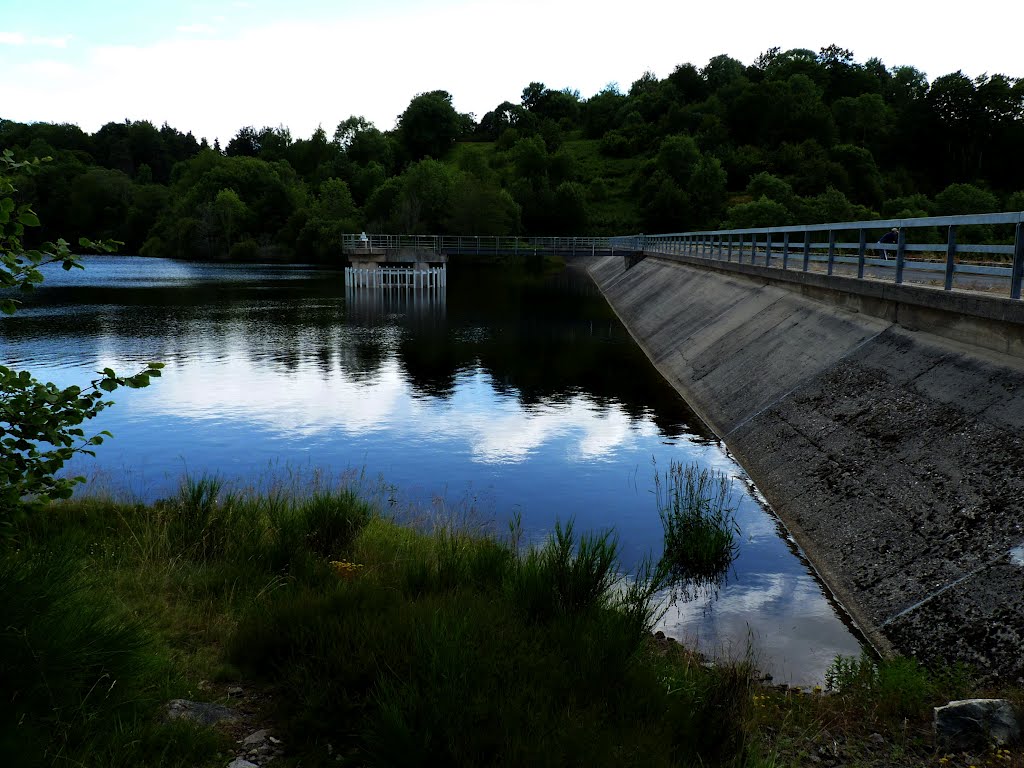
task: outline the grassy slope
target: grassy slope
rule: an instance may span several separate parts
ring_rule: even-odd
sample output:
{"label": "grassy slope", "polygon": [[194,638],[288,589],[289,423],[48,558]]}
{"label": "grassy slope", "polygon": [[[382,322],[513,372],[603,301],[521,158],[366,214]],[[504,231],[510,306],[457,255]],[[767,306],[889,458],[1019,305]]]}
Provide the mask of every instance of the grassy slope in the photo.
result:
{"label": "grassy slope", "polygon": [[[864,661],[839,668],[840,695],[805,695],[755,685],[748,667],[709,668],[676,645],[651,641],[643,590],[622,597],[609,541],[565,532],[542,552],[518,553],[515,544],[439,526],[423,533],[384,519],[348,491],[320,492],[302,500],[281,495],[247,498],[226,494],[215,483],[199,482],[172,501],[150,508],[87,501],[56,507],[13,530],[0,564],[5,585],[0,597],[5,629],[0,635],[0,669],[9,695],[0,702],[0,744],[16,765],[223,766],[232,745],[207,730],[159,724],[155,714],[169,697],[205,697],[236,681],[264,695],[264,714],[288,747],[290,765],[370,765],[802,765],[832,749],[848,765],[939,765],[928,731],[930,706],[967,692],[963,674],[935,678],[905,660],[876,668]],[[997,759],[993,753],[953,757],[950,766]],[[200,680],[216,683],[202,693]]]}

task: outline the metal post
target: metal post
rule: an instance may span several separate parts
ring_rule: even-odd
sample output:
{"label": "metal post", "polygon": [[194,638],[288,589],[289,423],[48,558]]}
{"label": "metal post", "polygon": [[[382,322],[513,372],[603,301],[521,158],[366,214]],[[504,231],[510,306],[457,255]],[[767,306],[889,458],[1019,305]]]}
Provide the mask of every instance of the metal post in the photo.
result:
{"label": "metal post", "polygon": [[731,232],[728,237],[728,245],[727,256],[726,260],[731,262],[731,258],[733,250],[733,235]]}
{"label": "metal post", "polygon": [[756,261],[756,251],[757,237],[756,233],[752,233],[751,248],[750,254],[751,260],[751,265],[754,265]]}
{"label": "metal post", "polygon": [[789,232],[785,232],[783,239],[782,264],[782,268],[785,272],[788,266],[789,246]]}
{"label": "metal post", "polygon": [[771,267],[771,255],[772,237],[770,231],[766,233],[766,246],[765,267]]}
{"label": "metal post", "polygon": [[952,291],[955,268],[955,259],[957,248],[957,225],[950,225],[948,229],[946,262],[944,286],[944,291]]}
{"label": "metal post", "polygon": [[1024,277],[1024,223],[1016,224],[1014,256],[1011,277],[1010,297],[1013,299],[1021,299],[1022,277]]}
{"label": "metal post", "polygon": [[811,234],[809,230],[806,229],[803,247],[803,251],[802,272],[808,272],[809,267],[811,244],[811,239],[810,241]]}
{"label": "metal post", "polygon": [[862,227],[859,231],[858,256],[858,266],[857,275],[858,279],[864,279],[866,248],[867,231]]}
{"label": "metal post", "polygon": [[828,257],[827,264],[827,273],[830,277],[833,273],[835,256],[835,244],[836,242],[835,231],[830,229],[829,232]]}
{"label": "metal post", "polygon": [[898,286],[903,283],[903,275],[905,259],[906,237],[906,231],[904,227],[900,227],[897,246],[896,263],[896,271],[895,282]]}

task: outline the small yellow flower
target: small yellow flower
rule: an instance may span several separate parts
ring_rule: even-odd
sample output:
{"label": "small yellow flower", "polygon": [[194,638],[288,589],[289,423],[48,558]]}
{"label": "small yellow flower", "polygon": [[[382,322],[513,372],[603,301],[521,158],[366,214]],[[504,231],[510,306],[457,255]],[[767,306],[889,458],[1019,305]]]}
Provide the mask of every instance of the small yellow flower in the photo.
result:
{"label": "small yellow flower", "polygon": [[354,563],[344,560],[339,561],[330,561],[329,564],[336,573],[343,578],[350,579],[355,578],[359,569],[364,568],[363,564]]}

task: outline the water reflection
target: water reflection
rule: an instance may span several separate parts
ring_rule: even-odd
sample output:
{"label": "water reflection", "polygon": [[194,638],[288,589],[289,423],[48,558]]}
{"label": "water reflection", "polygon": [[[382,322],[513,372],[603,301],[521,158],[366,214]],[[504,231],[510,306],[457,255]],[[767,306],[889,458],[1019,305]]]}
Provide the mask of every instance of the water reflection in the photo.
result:
{"label": "water reflection", "polygon": [[[340,271],[191,264],[99,256],[82,272],[54,274],[17,315],[0,320],[0,358],[58,383],[79,383],[106,365],[127,372],[143,360],[167,362],[164,377],[148,389],[121,393],[93,425],[116,435],[73,471],[99,472],[146,501],[174,492],[184,471],[216,474],[256,485],[268,471],[358,473],[393,484],[410,506],[465,510],[501,529],[517,513],[529,538],[543,539],[557,520],[575,519],[577,530],[616,529],[625,568],[661,551],[661,527],[654,498],[652,458],[664,466],[675,461],[722,469],[741,479],[743,475],[673,390],[660,378],[587,278],[566,272],[556,276],[518,275],[454,264],[446,292],[427,301],[404,295],[364,296],[345,291]],[[749,493],[738,499],[740,554],[716,601],[677,604],[662,618],[663,629],[677,637],[692,636],[705,648],[744,643],[752,631],[765,655],[809,659],[786,668],[785,674],[799,682],[820,677],[832,652],[857,653],[857,646],[807,570],[779,535],[773,520]]]}
{"label": "water reflection", "polygon": [[447,291],[445,286],[431,288],[389,285],[378,288],[371,288],[346,284],[345,291],[348,320],[367,325],[373,325],[395,316],[402,316],[415,323],[433,324],[445,318]]}

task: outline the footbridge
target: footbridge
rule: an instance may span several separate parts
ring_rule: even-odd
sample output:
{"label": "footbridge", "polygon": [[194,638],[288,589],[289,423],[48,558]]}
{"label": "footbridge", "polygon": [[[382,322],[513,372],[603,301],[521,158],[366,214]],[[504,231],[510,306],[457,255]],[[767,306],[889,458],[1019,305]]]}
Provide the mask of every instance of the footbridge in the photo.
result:
{"label": "footbridge", "polygon": [[577,236],[550,237],[486,236],[460,235],[420,235],[366,234],[343,235],[343,253],[351,259],[369,251],[390,258],[400,253],[413,251],[445,260],[452,256],[515,256],[532,255],[581,256],[603,256],[612,254],[613,238]]}

